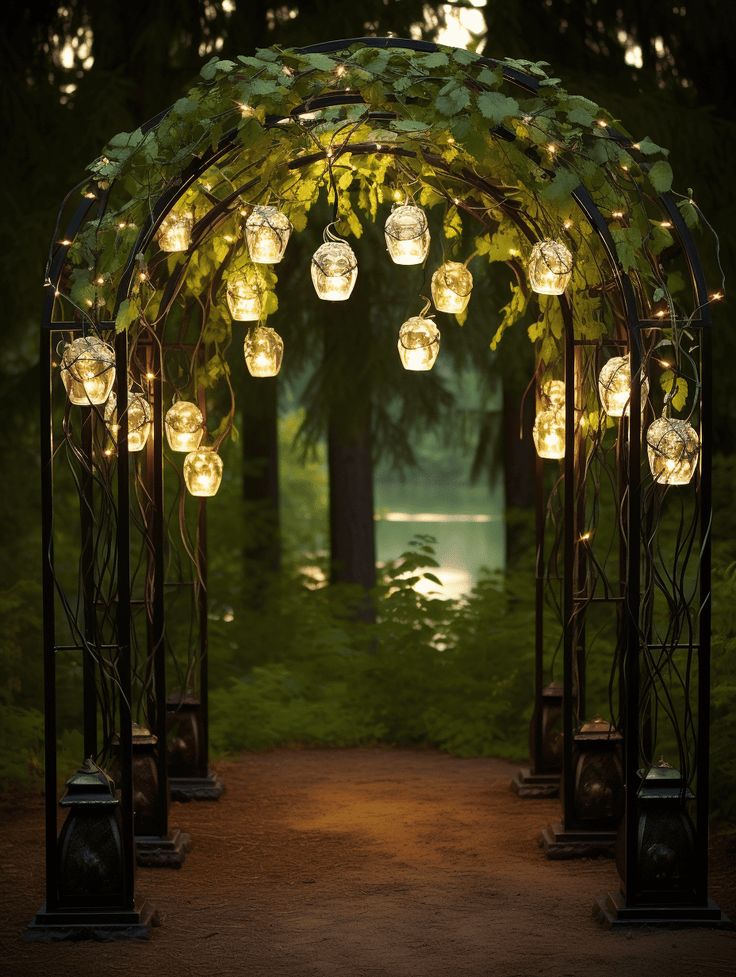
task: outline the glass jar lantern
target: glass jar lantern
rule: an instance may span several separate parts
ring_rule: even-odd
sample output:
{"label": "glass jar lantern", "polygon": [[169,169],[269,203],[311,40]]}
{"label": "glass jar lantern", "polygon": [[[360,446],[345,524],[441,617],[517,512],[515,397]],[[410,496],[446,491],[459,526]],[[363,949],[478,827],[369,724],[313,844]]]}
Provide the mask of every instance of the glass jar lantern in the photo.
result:
{"label": "glass jar lantern", "polygon": [[247,245],[251,261],[262,264],[276,264],[282,260],[292,229],[291,221],[277,207],[260,205],[254,207],[247,219],[245,227]]}
{"label": "glass jar lantern", "polygon": [[251,376],[259,378],[274,377],[279,373],[283,359],[284,343],[280,335],[272,328],[259,325],[249,329],[244,341],[244,356],[247,369]]}
{"label": "glass jar lantern", "polygon": [[421,315],[411,317],[403,323],[400,329],[397,347],[403,367],[409,371],[419,372],[431,370],[437,358],[440,347],[440,331],[432,320]]}
{"label": "glass jar lantern", "polygon": [[[629,416],[629,402],[631,395],[631,375],[629,354],[619,357],[614,357],[608,360],[599,373],[598,386],[600,401],[604,411],[611,417]],[[641,402],[645,402],[649,392],[649,381],[642,372],[641,377]]]}
{"label": "glass jar lantern", "polygon": [[186,487],[190,494],[196,497],[213,497],[217,492],[221,483],[223,471],[223,463],[221,458],[212,446],[202,446],[189,453],[184,460],[184,476]]}
{"label": "glass jar lantern", "polygon": [[598,716],[583,725],[573,739],[574,797],[574,813],[576,820],[590,830],[616,830],[623,811],[624,793],[624,782],[622,762],[622,736],[610,723]]}
{"label": "glass jar lantern", "polygon": [[230,277],[227,282],[226,289],[226,298],[232,318],[236,321],[257,321],[261,318],[262,304],[260,290],[244,275]]}
{"label": "glass jar lantern", "polygon": [[161,250],[165,252],[183,252],[188,250],[191,244],[191,240],[194,223],[194,214],[192,210],[176,211],[171,210],[163,219],[156,234],[156,239]]}
{"label": "glass jar lantern", "polygon": [[538,412],[536,416],[533,431],[533,439],[537,453],[541,458],[558,460],[565,457],[565,426],[564,409],[560,407],[549,407]]}
{"label": "glass jar lantern", "polygon": [[700,442],[697,432],[686,420],[662,416],[658,418],[649,426],[646,436],[650,469],[656,483],[679,486],[688,484],[692,480],[697,467],[700,450]]}
{"label": "glass jar lantern", "polygon": [[356,256],[348,243],[332,234],[328,227],[324,235],[325,241],[314,253],[311,264],[311,276],[316,293],[319,298],[326,301],[343,301],[349,299],[357,279],[358,269]]}
{"label": "glass jar lantern", "polygon": [[177,401],[168,410],[165,417],[165,427],[168,443],[171,450],[179,452],[190,452],[199,447],[204,433],[204,419],[200,408],[194,403],[186,401]]}
{"label": "glass jar lantern", "polygon": [[106,402],[110,394],[115,378],[115,353],[113,347],[96,336],[89,335],[80,337],[65,346],[61,359],[60,374],[70,402],[76,405],[100,405]]}
{"label": "glass jar lantern", "polygon": [[384,231],[387,248],[393,263],[400,265],[413,265],[420,264],[427,258],[430,242],[430,233],[427,218],[423,209],[412,204],[403,204],[393,208],[385,223]]}
{"label": "glass jar lantern", "polygon": [[437,310],[444,313],[457,314],[464,312],[467,307],[473,286],[473,279],[472,275],[465,265],[459,262],[446,261],[434,272],[431,282],[431,291],[434,304]]}
{"label": "glass jar lantern", "polygon": [[[149,438],[152,422],[152,411],[148,400],[141,394],[129,390],[127,414],[128,424],[128,452],[138,452],[143,450]],[[119,429],[119,424],[117,414],[117,400],[116,395],[113,391],[109,396],[104,413],[104,419],[112,436],[116,443]]]}
{"label": "glass jar lantern", "polygon": [[557,295],[563,294],[571,278],[573,266],[572,254],[561,240],[546,239],[536,243],[532,249],[528,264],[528,276],[530,285],[533,291],[538,294]]}

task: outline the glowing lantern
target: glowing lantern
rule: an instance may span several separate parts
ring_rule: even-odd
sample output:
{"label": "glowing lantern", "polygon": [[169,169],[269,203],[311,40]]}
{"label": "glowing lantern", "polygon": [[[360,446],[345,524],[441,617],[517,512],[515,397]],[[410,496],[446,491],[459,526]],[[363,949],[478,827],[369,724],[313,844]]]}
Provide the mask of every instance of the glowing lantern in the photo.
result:
{"label": "glowing lantern", "polygon": [[196,404],[186,401],[176,401],[165,415],[165,428],[168,442],[171,450],[181,452],[189,452],[198,448],[204,433],[204,420],[201,410]]}
{"label": "glowing lantern", "polygon": [[[129,390],[127,414],[128,424],[128,452],[139,452],[145,447],[150,433],[152,421],[152,411],[149,403],[143,395]],[[117,397],[112,391],[105,407],[104,418],[114,439],[117,440],[119,425],[117,415]]]}
{"label": "glowing lantern", "polygon": [[528,277],[532,290],[539,294],[559,295],[563,293],[568,284],[572,274],[573,262],[571,253],[562,241],[546,239],[536,243],[532,249],[528,265]]}
{"label": "glowing lantern", "polygon": [[561,409],[550,408],[539,412],[536,417],[533,432],[533,440],[538,454],[541,458],[550,459],[562,459],[565,455],[565,430],[564,413]]}
{"label": "glowing lantern", "polygon": [[440,332],[433,321],[422,314],[408,319],[401,327],[398,340],[398,349],[403,367],[410,371],[427,371],[431,370],[438,356],[440,345]]}
{"label": "glowing lantern", "polygon": [[328,301],[343,301],[348,299],[354,287],[358,275],[357,259],[351,247],[343,240],[333,235],[327,227],[324,235],[325,241],[312,256],[311,275],[318,298]]}
{"label": "glowing lantern", "polygon": [[[603,409],[610,417],[620,417],[629,414],[629,402],[631,394],[631,376],[629,354],[619,357],[613,357],[601,369],[598,380],[599,395]],[[645,401],[649,391],[649,381],[642,373],[641,382],[641,401]]]}
{"label": "glowing lantern", "polygon": [[63,352],[60,370],[62,380],[71,403],[79,405],[102,405],[109,397],[115,378],[115,353],[111,346],[95,336],[83,336],[66,345]]}
{"label": "glowing lantern", "polygon": [[187,488],[191,495],[198,497],[212,497],[217,493],[222,479],[223,469],[223,463],[218,453],[210,446],[202,446],[189,453],[184,460],[184,477]]}
{"label": "glowing lantern", "polygon": [[166,252],[179,252],[186,251],[191,243],[191,238],[194,221],[194,213],[190,210],[178,212],[170,211],[162,221],[156,236],[160,249]]}
{"label": "glowing lantern", "polygon": [[463,263],[448,261],[440,266],[433,274],[431,282],[432,297],[436,308],[441,312],[458,314],[464,312],[468,304],[473,285],[472,275]]}
{"label": "glowing lantern", "polygon": [[427,258],[430,242],[430,233],[426,215],[422,209],[412,204],[404,204],[394,208],[385,223],[384,232],[388,251],[394,263],[401,265],[411,265],[420,264]]}
{"label": "glowing lantern", "polygon": [[547,380],[542,387],[542,396],[549,404],[552,408],[560,408],[564,406],[565,400],[565,385],[564,381],[558,380]]}
{"label": "glowing lantern", "polygon": [[253,284],[243,275],[231,277],[227,282],[226,293],[228,306],[233,319],[237,321],[258,321],[261,315],[262,307],[260,291],[257,286]]}
{"label": "glowing lantern", "polygon": [[245,227],[247,244],[251,260],[255,263],[268,264],[274,264],[280,262],[285,251],[292,229],[292,225],[288,218],[274,206],[255,206],[247,219]]}
{"label": "glowing lantern", "polygon": [[654,480],[660,484],[685,485],[690,482],[696,470],[700,449],[700,442],[697,432],[686,420],[666,417],[655,419],[648,429],[646,435],[649,464]]}
{"label": "glowing lantern", "polygon": [[280,370],[283,356],[284,346],[283,340],[274,329],[264,326],[258,326],[250,328],[244,340],[244,355],[247,368],[252,377],[272,377],[277,375]]}

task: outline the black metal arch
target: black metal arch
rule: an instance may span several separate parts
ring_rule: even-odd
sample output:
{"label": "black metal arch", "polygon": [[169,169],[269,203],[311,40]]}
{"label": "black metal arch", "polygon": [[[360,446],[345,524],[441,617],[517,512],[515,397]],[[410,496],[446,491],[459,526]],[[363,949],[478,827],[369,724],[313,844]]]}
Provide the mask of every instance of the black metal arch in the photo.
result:
{"label": "black metal arch", "polygon": [[[625,646],[622,669],[625,782],[627,786],[621,863],[623,896],[609,901],[604,910],[610,921],[723,923],[721,913],[709,902],[707,890],[710,591],[711,419],[710,396],[710,322],[705,277],[695,244],[671,193],[657,195],[687,264],[699,314],[689,324],[701,331],[701,381],[700,394],[701,450],[698,497],[701,544],[698,563],[700,595],[698,649],[698,728],[696,844],[697,884],[686,900],[679,894],[655,906],[639,880],[638,834],[641,814],[637,788],[642,749],[640,725],[641,583],[644,574],[642,490],[642,395],[641,386],[642,336],[649,329],[661,329],[662,321],[640,318],[633,284],[620,263],[608,223],[582,184],[571,195],[583,217],[590,224],[605,254],[622,307],[632,378],[626,449],[620,469],[626,492],[623,587]],[[44,615],[47,894],[45,909],[36,920],[39,929],[79,922],[83,915],[65,905],[59,893],[56,799],[55,664],[56,653],[53,554],[53,417],[50,385],[53,333],[82,331],[80,321],[54,321],[55,295],[66,267],[69,244],[92,213],[104,214],[110,190],[82,199],[50,257],[42,322],[41,349],[42,389],[42,514]],[[580,832],[574,813],[573,735],[575,731],[574,705],[580,679],[581,634],[575,622],[580,543],[575,512],[580,490],[580,446],[576,436],[575,374],[579,341],[575,338],[572,303],[563,295],[560,300],[565,333],[564,362],[566,379],[564,489],[563,696],[564,758],[562,767],[563,841],[572,845]],[[117,386],[120,425],[117,447],[117,636],[120,676],[120,787],[125,884],[119,919],[107,919],[112,926],[135,917],[135,925],[146,926],[145,914],[134,907],[133,787],[130,728],[130,532],[127,517],[129,504],[127,382]],[[167,214],[205,171],[236,148],[234,129],[203,157],[192,162],[160,197],[132,247],[119,285],[112,319],[94,324],[96,329],[114,331],[115,313],[132,291],[137,253],[146,251]],[[301,53],[338,52],[353,45],[430,52],[441,50],[435,43],[390,37],[341,39],[298,49]],[[493,185],[466,170],[452,173],[495,200],[531,243],[537,238],[521,210],[502,201]],[[248,188],[247,182],[214,207],[194,228],[192,249],[214,230]],[[153,643],[161,672],[162,637],[165,626],[162,567],[153,594]],[[537,78],[488,57],[477,63],[502,70],[507,80],[530,93],[538,92]],[[153,457],[160,472],[163,447],[161,383],[154,384]],[[309,102],[309,110],[363,101],[358,93],[330,89]],[[542,468],[537,464],[537,567],[541,565],[544,530]],[[167,280],[162,308],[168,312],[184,279],[188,264],[184,260]],[[151,486],[154,508],[153,538],[163,541],[160,508],[163,497],[162,479],[155,476]],[[128,344],[126,332],[115,339],[117,376],[127,376]],[[537,586],[536,665],[543,659],[541,620],[543,593]],[[643,160],[625,136],[608,127],[609,136],[622,142],[632,156]],[[291,161],[292,169],[316,161],[325,154],[316,154]],[[167,115],[166,109],[142,127],[144,133],[156,127]],[[375,144],[351,146],[349,152],[376,153]],[[86,724],[85,753],[92,753],[92,726]],[[540,704],[541,670],[537,666],[535,700]],[[504,140],[516,136],[500,126],[493,133]],[[399,155],[409,151],[387,146],[379,151]],[[288,116],[268,116],[267,125],[274,126]],[[201,503],[201,528],[204,536],[204,507]],[[441,160],[428,160],[439,168],[445,167]]]}

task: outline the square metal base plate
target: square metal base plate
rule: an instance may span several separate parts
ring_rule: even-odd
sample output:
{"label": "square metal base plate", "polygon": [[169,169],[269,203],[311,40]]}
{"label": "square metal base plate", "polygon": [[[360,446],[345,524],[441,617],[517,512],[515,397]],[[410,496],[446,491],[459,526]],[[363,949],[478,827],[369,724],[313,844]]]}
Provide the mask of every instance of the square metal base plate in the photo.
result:
{"label": "square metal base plate", "polygon": [[531,773],[530,768],[521,768],[511,783],[511,789],[521,798],[552,798],[559,796],[559,788],[560,774],[541,774]]}
{"label": "square metal base plate", "polygon": [[627,906],[622,893],[609,894],[599,898],[593,906],[593,915],[605,928],[615,928],[631,926],[708,927],[726,929],[734,929],[734,923],[710,900],[706,906],[682,905],[671,905]]}
{"label": "square metal base plate", "polygon": [[601,857],[613,857],[615,852],[616,832],[579,829],[571,830],[565,830],[562,823],[546,826],[540,837],[540,844],[544,849],[546,856],[551,859],[563,859]]}

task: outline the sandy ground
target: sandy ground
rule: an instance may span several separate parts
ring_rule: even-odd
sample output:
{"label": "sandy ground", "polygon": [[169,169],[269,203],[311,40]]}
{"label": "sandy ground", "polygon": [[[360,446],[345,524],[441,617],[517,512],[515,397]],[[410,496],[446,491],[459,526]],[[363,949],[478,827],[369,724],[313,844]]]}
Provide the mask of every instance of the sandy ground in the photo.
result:
{"label": "sandy ground", "polygon": [[[361,749],[340,751],[284,751],[246,756],[218,767],[228,789],[220,802],[173,805],[172,824],[191,832],[195,846],[182,870],[140,869],[138,890],[156,903],[166,919],[148,942],[104,944],[24,944],[20,933],[42,898],[41,801],[14,812],[4,808],[0,868],[4,906],[0,923],[0,974],[9,977],[133,977],[484,977],[694,977],[736,975],[736,933],[699,930],[604,931],[590,916],[594,897],[617,885],[612,861],[549,862],[535,843],[540,828],[558,816],[558,801],[520,800],[507,789],[515,767],[503,761],[458,759],[430,751]],[[736,857],[722,850],[714,860],[712,894],[726,911],[736,915]]]}

